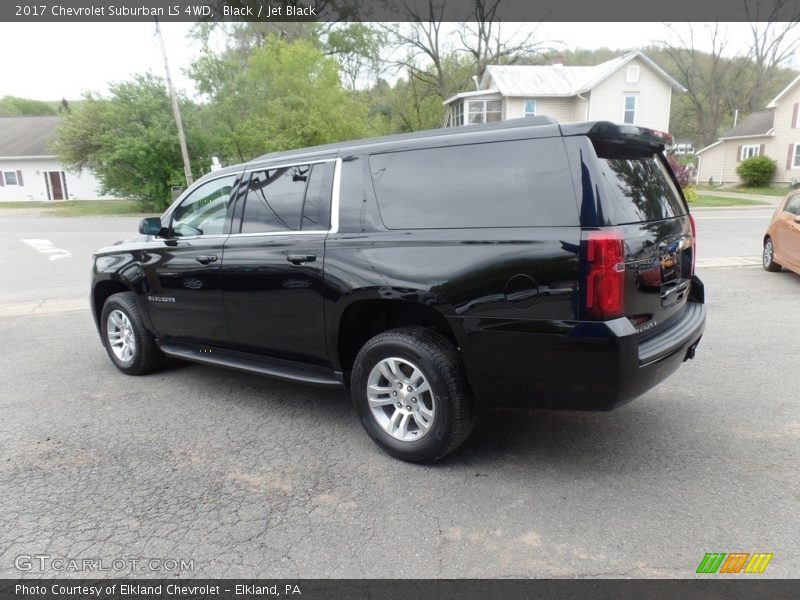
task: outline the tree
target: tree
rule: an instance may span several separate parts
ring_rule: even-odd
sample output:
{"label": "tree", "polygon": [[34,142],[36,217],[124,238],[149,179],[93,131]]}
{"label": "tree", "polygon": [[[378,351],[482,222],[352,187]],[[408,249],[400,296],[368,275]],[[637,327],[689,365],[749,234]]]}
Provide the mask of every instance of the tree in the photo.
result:
{"label": "tree", "polygon": [[405,71],[409,77],[416,79],[432,90],[443,100],[450,96],[454,89],[445,73],[444,62],[445,56],[455,51],[445,44],[442,26],[447,0],[427,0],[427,11],[409,2],[402,2],[399,8],[410,22],[383,26],[395,45],[407,50],[405,56],[392,61],[394,66]]}
{"label": "tree", "polygon": [[[112,84],[107,98],[88,93],[84,100],[63,116],[51,146],[63,164],[72,170],[90,169],[97,177],[104,193],[141,200],[154,208],[163,208],[169,200],[171,185],[181,185],[184,180],[180,150],[169,99],[162,79],[148,74],[135,76],[134,81]],[[184,115],[190,154],[197,176],[208,168],[207,140],[200,126],[197,109],[185,99],[181,99],[181,108]]]}
{"label": "tree", "polygon": [[671,61],[668,70],[675,74],[678,81],[686,88],[685,97],[689,104],[691,121],[702,147],[715,141],[730,110],[729,100],[730,78],[734,70],[732,61],[723,57],[728,41],[723,28],[717,23],[703,25],[703,37],[711,42],[711,53],[704,53],[696,48],[696,26],[688,23],[688,35],[681,35],[676,31],[677,44],[664,44],[665,51]]}
{"label": "tree", "polygon": [[502,0],[473,0],[471,17],[472,22],[462,24],[459,34],[463,50],[472,57],[474,64],[474,72],[478,78],[482,77],[487,66],[491,64],[514,64],[524,59],[528,60],[548,50],[542,42],[535,40],[536,29],[523,35],[504,36],[502,32],[503,23],[499,11]]}
{"label": "tree", "polygon": [[385,43],[385,34],[376,28],[360,23],[352,23],[332,28],[328,33],[326,41],[326,53],[336,58],[349,88],[355,90],[359,79],[365,77],[370,78],[379,76],[383,69],[381,51]]}
{"label": "tree", "polygon": [[[714,142],[722,131],[732,125],[737,111],[743,116],[763,108],[770,99],[796,75],[786,68],[788,61],[800,48],[800,37],[797,32],[800,8],[794,10],[792,21],[777,22],[782,11],[789,5],[785,0],[777,0],[770,15],[748,12],[752,21],[750,25],[752,40],[746,54],[735,57],[726,56],[729,44],[725,26],[718,23],[699,25],[688,24],[688,33],[684,35],[674,32],[677,43],[664,43],[662,52],[652,49],[646,49],[657,62],[662,57],[666,59],[661,65],[687,89],[686,94],[677,94],[672,111],[672,122],[682,127],[683,131],[676,129],[674,133],[690,138],[701,147]],[[697,50],[696,42],[701,37],[711,41],[711,53]],[[752,5],[746,4],[749,11]]]}
{"label": "tree", "polygon": [[[797,31],[800,8],[797,8],[792,22],[773,22],[776,13],[769,14],[769,21],[765,23],[750,22],[752,41],[748,54],[740,63],[740,76],[736,78],[740,83],[739,93],[736,97],[740,104],[735,107],[746,114],[762,108],[765,102],[765,91],[775,89],[781,79],[782,69],[800,49],[800,36]],[[773,8],[774,12],[779,10],[786,2],[780,1]],[[757,22],[759,16],[757,12],[754,16]],[[749,10],[749,5],[745,5]]]}
{"label": "tree", "polygon": [[[472,76],[481,77],[487,65],[494,63],[509,64],[531,60],[545,49],[543,44],[535,40],[536,30],[524,35],[504,35],[501,24],[503,20],[500,10],[504,0],[472,0],[469,6],[468,22],[463,22],[456,36],[447,36],[444,22],[457,12],[456,3],[445,0],[428,0],[424,2],[414,2],[410,0],[401,0],[396,8],[409,22],[383,26],[394,45],[407,50],[404,56],[391,60],[392,64],[423,84],[422,90],[431,90],[444,100],[456,93],[473,88]],[[450,39],[458,39],[459,43],[455,44]]]}
{"label": "tree", "polygon": [[223,158],[238,162],[249,160],[265,152],[290,149],[361,137],[370,133],[366,106],[344,90],[340,82],[337,62],[303,39],[289,43],[272,36],[267,38],[264,45],[253,50],[247,58],[230,51],[218,55],[208,51],[194,64],[190,72],[200,91],[209,97],[209,130],[217,144],[215,148]]}

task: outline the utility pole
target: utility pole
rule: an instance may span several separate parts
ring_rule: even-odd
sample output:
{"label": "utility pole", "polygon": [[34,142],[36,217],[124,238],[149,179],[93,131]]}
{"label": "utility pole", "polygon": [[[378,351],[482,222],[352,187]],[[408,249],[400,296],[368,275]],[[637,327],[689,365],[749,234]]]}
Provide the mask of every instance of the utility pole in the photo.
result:
{"label": "utility pole", "polygon": [[156,35],[158,36],[164,61],[167,85],[178,133],[179,140],[187,185],[187,187],[192,185],[193,179],[183,127],[179,107],[172,82],[168,62],[166,51],[158,20],[155,19]]}

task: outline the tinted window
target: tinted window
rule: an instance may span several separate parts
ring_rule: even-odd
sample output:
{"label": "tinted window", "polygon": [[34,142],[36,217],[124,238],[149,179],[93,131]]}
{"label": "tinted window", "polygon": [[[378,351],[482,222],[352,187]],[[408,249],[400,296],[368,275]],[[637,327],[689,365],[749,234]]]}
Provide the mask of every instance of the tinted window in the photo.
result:
{"label": "tinted window", "polygon": [[785,211],[790,213],[794,215],[800,215],[800,193],[789,198],[784,209]]}
{"label": "tinted window", "polygon": [[238,175],[231,175],[208,182],[190,193],[173,212],[172,228],[174,236],[217,235],[223,233],[228,205],[231,191],[237,179]]}
{"label": "tinted window", "polygon": [[302,214],[301,225],[302,230],[320,230],[327,231],[330,226],[331,200],[331,192],[334,162],[314,164],[308,183]]}
{"label": "tinted window", "polygon": [[599,165],[609,184],[607,188],[611,194],[611,198],[604,204],[605,216],[612,224],[621,224],[660,220],[685,215],[686,210],[680,195],[664,165],[656,154],[646,157],[599,158]]}
{"label": "tinted window", "polygon": [[444,147],[374,155],[370,157],[371,173],[382,218],[388,229],[399,229],[546,226],[569,226],[578,224],[577,206],[563,143],[559,138]]}
{"label": "tinted window", "polygon": [[251,174],[245,204],[241,228],[241,233],[253,233],[291,231],[299,230],[304,198],[311,172],[311,165],[303,165],[283,168],[255,171]]}

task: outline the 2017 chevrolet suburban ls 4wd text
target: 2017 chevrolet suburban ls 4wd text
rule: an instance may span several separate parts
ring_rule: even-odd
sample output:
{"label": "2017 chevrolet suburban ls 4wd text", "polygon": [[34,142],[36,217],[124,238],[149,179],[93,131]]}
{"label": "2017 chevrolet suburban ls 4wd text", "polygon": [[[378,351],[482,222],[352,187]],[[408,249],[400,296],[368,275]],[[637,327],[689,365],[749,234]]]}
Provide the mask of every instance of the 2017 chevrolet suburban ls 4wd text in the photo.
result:
{"label": "2017 chevrolet suburban ls 4wd text", "polygon": [[212,172],[193,185],[159,218],[143,219],[139,237],[95,252],[91,301],[99,333],[113,363],[126,374],[139,375],[156,369],[164,355],[319,385],[348,389],[366,432],[391,455],[410,461],[436,461],[455,449],[469,434],[483,406],[505,405],[559,409],[610,410],[644,393],[693,357],[705,325],[703,284],[694,274],[695,230],[687,205],[663,154],[665,133],[606,122],[559,124],[545,117],[364,140],[267,155],[247,163]]}

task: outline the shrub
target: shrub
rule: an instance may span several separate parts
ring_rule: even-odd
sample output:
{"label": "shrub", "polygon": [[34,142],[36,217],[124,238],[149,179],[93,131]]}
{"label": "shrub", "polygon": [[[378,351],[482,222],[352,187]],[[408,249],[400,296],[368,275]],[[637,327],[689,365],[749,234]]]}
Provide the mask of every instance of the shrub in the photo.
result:
{"label": "shrub", "polygon": [[684,190],[693,184],[696,172],[693,164],[691,163],[685,164],[673,155],[668,155],[668,161],[672,170],[674,173],[679,184]]}
{"label": "shrub", "polygon": [[744,160],[737,166],[736,171],[743,184],[748,187],[759,187],[767,185],[771,181],[776,169],[776,165],[775,161],[765,156],[756,156]]}
{"label": "shrub", "polygon": [[690,185],[682,189],[687,202],[692,202],[696,201],[697,193],[695,187]]}

